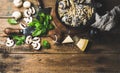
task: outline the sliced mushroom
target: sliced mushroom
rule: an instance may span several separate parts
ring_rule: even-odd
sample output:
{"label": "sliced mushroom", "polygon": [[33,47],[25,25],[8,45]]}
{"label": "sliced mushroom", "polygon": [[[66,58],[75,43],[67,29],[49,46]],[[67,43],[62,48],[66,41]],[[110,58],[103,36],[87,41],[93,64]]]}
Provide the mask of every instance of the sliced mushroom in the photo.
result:
{"label": "sliced mushroom", "polygon": [[19,24],[22,29],[25,29],[27,26],[25,24],[21,23]]}
{"label": "sliced mushroom", "polygon": [[32,36],[27,36],[25,42],[27,44],[32,44]]}
{"label": "sliced mushroom", "polygon": [[25,10],[24,13],[25,18],[26,17],[30,17],[31,15],[30,13],[29,15],[29,10]]}
{"label": "sliced mushroom", "polygon": [[12,15],[12,17],[13,17],[17,20],[21,18],[22,16],[21,12],[19,11],[14,11]]}
{"label": "sliced mushroom", "polygon": [[26,18],[22,19],[27,23],[28,23],[32,22],[33,18],[31,17]]}
{"label": "sliced mushroom", "polygon": [[40,42],[40,38],[38,37],[34,37],[33,40],[34,43],[39,43]]}
{"label": "sliced mushroom", "polygon": [[35,14],[36,12],[34,7],[31,7],[32,11],[32,14]]}
{"label": "sliced mushroom", "polygon": [[54,43],[58,43],[58,39],[57,35],[54,35],[55,39],[56,40],[53,40]]}
{"label": "sliced mushroom", "polygon": [[28,10],[28,13],[32,15],[32,9],[30,7]]}
{"label": "sliced mushroom", "polygon": [[41,48],[41,44],[39,43],[32,43],[33,49],[38,50]]}
{"label": "sliced mushroom", "polygon": [[59,4],[59,8],[64,9],[65,9],[67,5],[66,4],[64,1],[60,1]]}
{"label": "sliced mushroom", "polygon": [[27,1],[26,0],[23,4],[23,7],[26,8],[30,8],[31,6],[31,2]]}
{"label": "sliced mushroom", "polygon": [[6,46],[10,47],[14,46],[15,43],[14,40],[13,40],[9,38],[7,38],[6,45]]}

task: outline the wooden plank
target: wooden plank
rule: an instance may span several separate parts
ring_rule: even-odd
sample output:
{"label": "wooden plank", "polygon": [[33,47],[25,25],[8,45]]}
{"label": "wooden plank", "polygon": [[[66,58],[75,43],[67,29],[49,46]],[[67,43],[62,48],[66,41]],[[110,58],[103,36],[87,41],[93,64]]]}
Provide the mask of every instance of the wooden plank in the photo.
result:
{"label": "wooden plank", "polygon": [[8,54],[2,53],[4,54],[0,54],[0,71],[3,73],[3,72],[12,73],[17,73],[15,72],[22,73],[88,73],[92,72],[99,73],[97,72],[104,73],[119,73],[120,71],[120,62],[119,64],[120,59],[120,55],[116,54],[112,55],[114,54]]}

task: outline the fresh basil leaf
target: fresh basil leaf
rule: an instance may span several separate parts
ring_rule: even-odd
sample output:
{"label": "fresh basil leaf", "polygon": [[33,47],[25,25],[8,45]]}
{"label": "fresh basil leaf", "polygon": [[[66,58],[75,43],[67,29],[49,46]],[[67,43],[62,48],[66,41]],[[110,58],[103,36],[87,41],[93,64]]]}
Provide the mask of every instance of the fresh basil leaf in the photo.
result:
{"label": "fresh basil leaf", "polygon": [[47,29],[51,30],[54,29],[54,26],[51,24],[49,24],[49,28]]}
{"label": "fresh basil leaf", "polygon": [[20,37],[16,36],[13,36],[13,39],[16,40],[21,40]]}
{"label": "fresh basil leaf", "polygon": [[16,45],[21,45],[25,43],[22,41],[18,41],[17,40]]}
{"label": "fresh basil leaf", "polygon": [[47,40],[43,40],[42,45],[43,47],[49,49],[50,48],[50,44]]}
{"label": "fresh basil leaf", "polygon": [[13,25],[17,24],[17,21],[14,19],[8,19],[8,23]]}
{"label": "fresh basil leaf", "polygon": [[46,19],[50,21],[52,20],[52,16],[50,15],[46,15]]}
{"label": "fresh basil leaf", "polygon": [[41,32],[43,31],[39,30],[35,30],[32,34],[32,36],[36,37],[37,36],[41,35]]}
{"label": "fresh basil leaf", "polygon": [[34,22],[30,22],[28,25],[28,26],[33,27],[35,26],[35,23]]}
{"label": "fresh basil leaf", "polygon": [[42,24],[44,22],[44,18],[43,17],[39,17],[39,22]]}
{"label": "fresh basil leaf", "polygon": [[36,23],[35,26],[36,28],[40,28],[40,23]]}
{"label": "fresh basil leaf", "polygon": [[47,33],[47,29],[45,27],[41,29],[41,35],[46,35]]}
{"label": "fresh basil leaf", "polygon": [[16,45],[20,45],[24,44],[25,38],[27,37],[23,36],[19,36],[15,35],[11,37],[14,38],[12,39],[16,41]]}
{"label": "fresh basil leaf", "polygon": [[45,13],[40,13],[39,16],[45,18],[46,14],[45,16]]}
{"label": "fresh basil leaf", "polygon": [[19,39],[24,40],[25,40],[25,36],[23,36]]}

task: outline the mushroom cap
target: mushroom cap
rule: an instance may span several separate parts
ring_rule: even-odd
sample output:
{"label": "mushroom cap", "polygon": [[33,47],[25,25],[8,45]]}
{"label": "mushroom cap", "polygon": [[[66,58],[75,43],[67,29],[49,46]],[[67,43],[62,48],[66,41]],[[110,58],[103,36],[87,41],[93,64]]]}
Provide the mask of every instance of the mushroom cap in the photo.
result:
{"label": "mushroom cap", "polygon": [[22,16],[21,12],[19,11],[14,11],[12,15],[16,20],[20,19]]}
{"label": "mushroom cap", "polygon": [[13,2],[16,7],[18,7],[22,6],[23,2],[22,0],[14,0]]}
{"label": "mushroom cap", "polygon": [[26,0],[23,4],[23,7],[26,8],[30,8],[31,6],[31,2],[27,1]]}

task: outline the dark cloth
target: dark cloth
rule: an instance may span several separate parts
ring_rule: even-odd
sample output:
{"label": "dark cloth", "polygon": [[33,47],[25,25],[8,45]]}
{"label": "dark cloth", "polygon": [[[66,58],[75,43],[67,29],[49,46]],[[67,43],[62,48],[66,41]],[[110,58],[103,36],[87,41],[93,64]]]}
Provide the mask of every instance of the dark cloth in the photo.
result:
{"label": "dark cloth", "polygon": [[119,18],[120,12],[120,6],[115,6],[112,10],[106,13],[105,15],[101,16],[99,16],[96,12],[95,19],[96,21],[91,25],[92,27],[97,28],[103,31],[109,31],[116,25],[118,20],[117,19]]}

